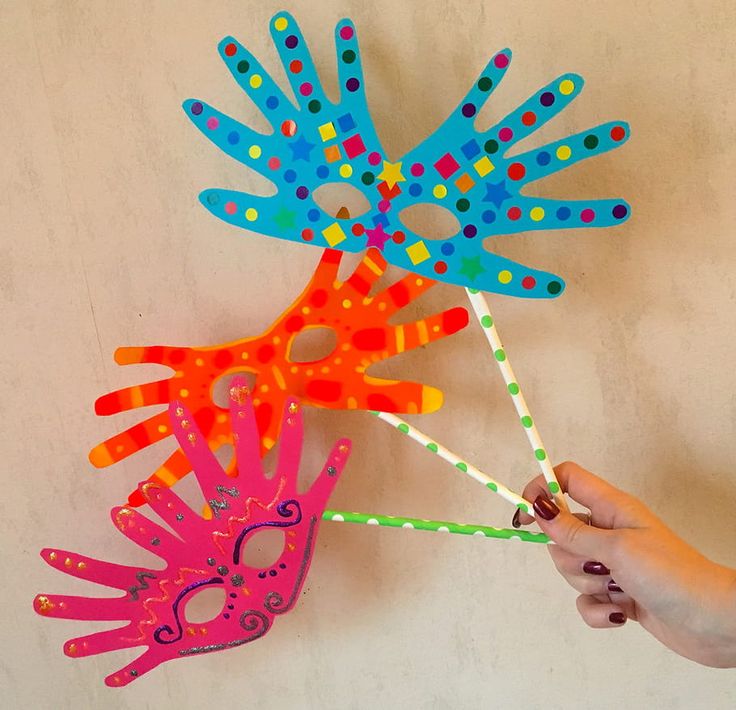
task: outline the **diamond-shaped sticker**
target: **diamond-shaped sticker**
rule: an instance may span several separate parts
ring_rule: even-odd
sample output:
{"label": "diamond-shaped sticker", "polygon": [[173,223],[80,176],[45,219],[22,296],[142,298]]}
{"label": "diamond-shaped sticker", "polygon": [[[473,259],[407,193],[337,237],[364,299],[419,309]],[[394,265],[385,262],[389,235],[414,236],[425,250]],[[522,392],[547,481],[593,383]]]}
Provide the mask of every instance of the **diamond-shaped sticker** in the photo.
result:
{"label": "diamond-shaped sticker", "polygon": [[475,181],[472,179],[468,173],[464,173],[455,180],[455,184],[459,191],[463,194],[467,192],[475,185]]}
{"label": "diamond-shaped sticker", "polygon": [[352,159],[365,152],[366,148],[360,135],[361,134],[356,134],[345,140],[344,140],[342,144],[349,159]]}
{"label": "diamond-shaped sticker", "polygon": [[471,139],[471,140],[461,146],[461,149],[466,158],[469,160],[471,159],[480,153],[480,147],[475,139]]}
{"label": "diamond-shaped sticker", "polygon": [[455,172],[459,169],[459,165],[455,158],[448,152],[437,161],[434,166],[443,179],[447,179]]}
{"label": "diamond-shaped sticker", "polygon": [[341,159],[341,153],[340,149],[338,145],[332,145],[324,149],[325,158],[327,162],[335,162]]}
{"label": "diamond-shaped sticker", "polygon": [[330,247],[334,247],[346,239],[346,236],[339,223],[335,222],[322,230],[322,233]]}
{"label": "diamond-shaped sticker", "polygon": [[486,155],[480,159],[474,163],[474,167],[476,171],[480,177],[484,177],[496,168],[491,161]]}
{"label": "diamond-shaped sticker", "polygon": [[413,265],[419,264],[430,258],[430,254],[424,241],[421,240],[409,246],[405,250]]}
{"label": "diamond-shaped sticker", "polygon": [[324,142],[328,141],[336,137],[336,133],[334,125],[331,121],[321,125],[318,128],[319,133],[322,140]]}
{"label": "diamond-shaped sticker", "polygon": [[351,114],[347,113],[339,117],[337,120],[339,127],[342,132],[347,132],[354,129],[356,126],[355,122]]}

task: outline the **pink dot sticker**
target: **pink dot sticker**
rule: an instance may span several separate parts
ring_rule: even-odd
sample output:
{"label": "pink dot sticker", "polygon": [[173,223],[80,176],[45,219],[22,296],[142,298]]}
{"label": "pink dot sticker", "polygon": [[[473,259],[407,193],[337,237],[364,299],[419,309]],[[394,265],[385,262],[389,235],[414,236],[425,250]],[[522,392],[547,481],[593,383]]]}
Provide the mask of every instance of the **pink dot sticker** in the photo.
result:
{"label": "pink dot sticker", "polygon": [[593,221],[595,217],[595,212],[591,209],[585,209],[580,213],[581,220],[585,223],[589,223]]}
{"label": "pink dot sticker", "polygon": [[213,130],[219,127],[219,122],[218,118],[213,116],[213,117],[208,118],[206,124],[209,129]]}
{"label": "pink dot sticker", "polygon": [[308,82],[304,82],[304,83],[300,85],[299,90],[302,96],[308,96],[312,94],[313,88],[312,84]]}
{"label": "pink dot sticker", "polygon": [[280,160],[278,157],[274,156],[274,157],[269,158],[268,163],[267,162],[269,168],[273,170],[275,170],[279,169],[280,165],[281,165]]}
{"label": "pink dot sticker", "polygon": [[368,159],[369,164],[374,165],[376,165],[380,163],[381,159],[381,157],[379,153],[374,151],[369,154]]}
{"label": "pink dot sticker", "polygon": [[389,200],[383,200],[379,201],[378,207],[379,211],[383,212],[384,213],[390,210],[391,205]]}
{"label": "pink dot sticker", "polygon": [[504,142],[507,142],[513,138],[513,130],[508,127],[502,127],[499,132],[499,139]]}
{"label": "pink dot sticker", "polygon": [[225,204],[225,209],[226,213],[231,215],[236,213],[237,209],[236,203],[231,201],[230,201]]}
{"label": "pink dot sticker", "polygon": [[424,174],[424,166],[420,163],[415,163],[411,165],[410,171],[413,176],[418,177]]}
{"label": "pink dot sticker", "polygon": [[349,40],[353,37],[354,33],[353,28],[348,25],[344,25],[340,30],[340,35],[341,39],[345,40]]}
{"label": "pink dot sticker", "polygon": [[509,63],[509,59],[507,55],[501,53],[495,57],[494,62],[495,66],[500,69],[507,67]]}

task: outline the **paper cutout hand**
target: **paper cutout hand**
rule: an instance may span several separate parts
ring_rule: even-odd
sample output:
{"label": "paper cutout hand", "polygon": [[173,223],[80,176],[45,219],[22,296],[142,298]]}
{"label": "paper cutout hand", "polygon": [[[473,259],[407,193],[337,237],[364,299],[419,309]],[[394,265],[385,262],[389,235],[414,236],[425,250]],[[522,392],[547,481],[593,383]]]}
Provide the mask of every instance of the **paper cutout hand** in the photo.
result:
{"label": "paper cutout hand", "polygon": [[[218,346],[119,348],[114,355],[118,364],[159,363],[176,370],[170,379],[125,388],[100,397],[94,406],[99,415],[110,415],[131,409],[183,400],[192,411],[197,424],[213,450],[231,441],[226,412],[215,404],[212,397],[215,381],[243,370],[255,374],[254,405],[264,453],[273,446],[279,432],[278,414],[289,396],[298,396],[304,404],[337,409],[359,409],[414,413],[434,412],[442,404],[442,393],[438,389],[415,382],[387,380],[365,374],[370,365],[450,335],[468,323],[468,311],[458,306],[406,325],[389,325],[389,318],[433,286],[436,282],[410,274],[371,297],[370,290],[387,266],[379,251],[370,249],[345,283],[336,279],[342,252],[326,249],[305,291],[262,335]],[[97,467],[109,466],[171,435],[169,419],[165,410],[100,443],[90,453],[90,461]],[[315,362],[296,362],[290,357],[294,339],[306,329],[329,326],[334,332],[338,343],[330,354]],[[148,480],[170,487],[190,470],[190,464],[180,448],[176,450]],[[138,490],[128,500],[133,506],[144,503]]]}
{"label": "paper cutout hand", "polygon": [[[64,644],[65,655],[78,657],[145,645],[148,649],[131,663],[105,679],[107,686],[123,686],[167,660],[240,646],[264,636],[277,616],[288,612],[298,600],[311,560],[322,513],[349,454],[350,442],[343,439],[336,444],[317,480],[304,495],[296,491],[303,436],[301,409],[295,399],[286,400],[276,475],[266,480],[261,467],[258,434],[253,407],[240,378],[235,378],[231,392],[230,421],[232,426],[239,477],[231,478],[220,466],[190,414],[181,403],[173,403],[168,409],[178,442],[190,460],[201,489],[213,515],[205,520],[169,489],[148,482],[140,485],[142,496],[179,537],[127,506],[112,509],[112,519],[127,538],[167,561],[164,570],[119,565],[56,549],[44,549],[40,555],[52,566],[69,575],[125,591],[125,595],[109,599],[41,594],[34,601],[34,608],[41,615],[71,619],[128,621],[126,626],[73,639]],[[255,533],[270,526],[285,531],[285,547],[274,564],[262,570],[242,563],[242,547]],[[224,588],[227,601],[216,618],[204,624],[187,622],[186,605],[202,590],[214,587]]]}
{"label": "paper cutout hand", "polygon": [[[355,29],[349,20],[339,21],[336,31],[340,101],[333,105],[325,96],[305,42],[296,23],[289,13],[279,13],[271,20],[271,33],[298,104],[294,106],[249,52],[229,36],[219,44],[220,54],[240,85],[262,111],[275,130],[271,136],[259,134],[197,99],[184,102],[185,113],[208,138],[228,154],[275,183],[278,192],[269,198],[223,189],[204,190],[199,199],[216,216],[237,226],[279,238],[353,252],[372,246],[379,248],[390,263],[442,281],[513,296],[544,298],[556,297],[564,288],[562,278],[526,267],[485,250],[483,243],[487,237],[533,230],[612,226],[628,219],[630,208],[623,200],[551,200],[522,195],[520,190],[530,183],[624,143],[630,132],[625,122],[608,123],[515,156],[506,153],[565,108],[582,91],[583,79],[575,74],[563,74],[486,131],[474,129],[475,117],[507,71],[512,53],[507,49],[495,54],[458,107],[432,135],[394,164],[389,161],[380,145],[367,107]],[[398,217],[403,208],[427,202],[450,209],[461,223],[458,233],[442,241],[427,240],[409,230]],[[352,185],[364,194],[373,209],[352,219],[338,219],[326,213],[314,199],[314,190],[324,183],[337,181]]]}

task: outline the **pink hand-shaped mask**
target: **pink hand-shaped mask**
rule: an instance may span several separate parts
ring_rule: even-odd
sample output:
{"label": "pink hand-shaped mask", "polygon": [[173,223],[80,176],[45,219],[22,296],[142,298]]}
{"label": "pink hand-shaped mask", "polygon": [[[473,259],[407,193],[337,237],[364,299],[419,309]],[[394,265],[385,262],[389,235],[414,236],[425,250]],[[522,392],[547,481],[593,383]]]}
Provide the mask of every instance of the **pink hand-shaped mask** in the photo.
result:
{"label": "pink hand-shaped mask", "polygon": [[[307,493],[297,494],[297,481],[303,435],[302,418],[297,400],[289,399],[284,411],[276,474],[270,479],[265,478],[261,464],[258,434],[252,404],[242,379],[233,379],[230,410],[238,477],[229,477],[215,458],[188,411],[177,401],[168,408],[173,428],[182,449],[187,455],[212,514],[208,520],[195,512],[168,488],[146,482],[139,487],[145,499],[179,538],[130,507],[115,507],[111,512],[114,523],[128,538],[166,560],[163,570],[118,565],[59,550],[46,549],[41,552],[44,561],[70,575],[126,591],[123,597],[103,598],[38,595],[33,606],[42,615],[85,620],[128,620],[126,626],[70,640],[63,647],[67,656],[84,656],[144,645],[149,648],[133,662],[105,679],[108,686],[123,686],[165,661],[239,646],[262,637],[270,628],[275,617],[292,609],[306,578],[321,517],[330,494],[349,455],[350,442],[342,439],[336,444],[318,478]],[[285,532],[285,547],[276,562],[263,570],[242,563],[242,548],[253,534],[265,528],[279,528]],[[202,625],[186,622],[185,607],[196,594],[211,587],[223,587],[227,600],[217,617]]]}

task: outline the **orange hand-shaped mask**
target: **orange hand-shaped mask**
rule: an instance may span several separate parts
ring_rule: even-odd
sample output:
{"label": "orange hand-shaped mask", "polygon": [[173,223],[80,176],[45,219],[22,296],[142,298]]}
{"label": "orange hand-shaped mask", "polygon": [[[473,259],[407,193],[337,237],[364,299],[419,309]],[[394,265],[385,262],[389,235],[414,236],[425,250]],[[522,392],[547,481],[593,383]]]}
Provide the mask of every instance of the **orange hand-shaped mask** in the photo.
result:
{"label": "orange hand-shaped mask", "polygon": [[[261,335],[211,347],[167,347],[119,348],[114,355],[118,364],[155,363],[170,366],[176,373],[168,379],[127,388],[99,397],[95,405],[97,414],[108,415],[135,408],[168,403],[179,398],[187,405],[212,449],[231,442],[225,410],[213,402],[213,389],[217,379],[238,372],[249,372],[255,376],[254,403],[263,452],[271,448],[279,435],[279,414],[288,396],[298,396],[304,404],[335,409],[363,409],[410,413],[434,412],[443,403],[441,391],[419,383],[382,379],[365,374],[370,365],[454,333],[468,324],[467,311],[460,306],[405,325],[389,325],[389,318],[434,285],[434,281],[411,273],[373,296],[370,291],[387,266],[379,251],[370,249],[346,282],[336,279],[342,252],[326,249],[304,293]],[[173,434],[165,410],[104,441],[90,452],[90,461],[97,467],[106,467]],[[310,328],[331,327],[338,342],[330,354],[313,362],[296,362],[290,355],[295,337]],[[191,466],[178,448],[149,479],[169,487],[191,470]],[[136,491],[129,498],[133,506],[144,502]]]}

